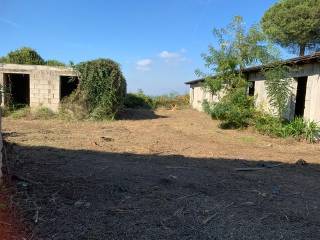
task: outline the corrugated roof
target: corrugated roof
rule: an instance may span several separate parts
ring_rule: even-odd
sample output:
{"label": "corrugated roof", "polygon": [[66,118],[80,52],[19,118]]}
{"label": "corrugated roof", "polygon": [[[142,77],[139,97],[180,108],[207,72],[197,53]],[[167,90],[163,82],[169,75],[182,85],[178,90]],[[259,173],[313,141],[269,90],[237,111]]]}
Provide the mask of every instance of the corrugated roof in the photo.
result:
{"label": "corrugated roof", "polygon": [[[284,64],[289,66],[292,65],[300,65],[309,63],[320,62],[320,52],[317,52],[311,55],[302,56],[285,60],[283,62]],[[243,73],[249,73],[262,71],[261,70],[263,66],[264,65],[259,65],[261,66],[255,66],[244,69]],[[199,79],[186,82],[184,83],[187,84],[194,84],[205,81],[204,80],[204,78]]]}

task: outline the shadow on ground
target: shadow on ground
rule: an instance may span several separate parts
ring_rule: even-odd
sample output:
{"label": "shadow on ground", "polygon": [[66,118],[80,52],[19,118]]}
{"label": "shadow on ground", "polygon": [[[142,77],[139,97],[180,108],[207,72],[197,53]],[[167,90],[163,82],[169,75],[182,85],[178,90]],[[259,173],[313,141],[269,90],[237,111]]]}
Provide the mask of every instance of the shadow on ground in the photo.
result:
{"label": "shadow on ground", "polygon": [[162,118],[166,118],[166,116],[162,116],[157,114],[151,109],[132,109],[128,108],[123,110],[118,113],[117,118],[119,120],[145,120]]}
{"label": "shadow on ground", "polygon": [[[320,187],[319,183],[320,169],[319,165],[291,165],[272,162],[260,162],[226,159],[200,159],[181,156],[143,155],[124,153],[116,153],[70,150],[46,147],[31,147],[8,144],[7,148],[12,178],[17,191],[12,200],[21,211],[26,222],[32,225],[34,239],[76,240],[97,239],[253,239],[320,239]],[[262,170],[252,171],[236,171],[237,168],[247,168],[258,167]]]}

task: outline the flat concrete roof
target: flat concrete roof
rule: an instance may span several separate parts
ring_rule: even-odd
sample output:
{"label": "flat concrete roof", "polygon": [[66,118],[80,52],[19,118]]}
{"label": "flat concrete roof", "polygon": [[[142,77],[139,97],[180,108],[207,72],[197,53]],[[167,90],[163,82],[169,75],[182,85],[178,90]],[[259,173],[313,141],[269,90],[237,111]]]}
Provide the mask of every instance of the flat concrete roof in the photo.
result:
{"label": "flat concrete roof", "polygon": [[47,71],[66,72],[70,72],[71,75],[76,75],[74,69],[70,67],[58,66],[37,65],[33,65],[15,64],[6,64],[0,63],[0,72],[7,73],[23,72],[40,71]]}

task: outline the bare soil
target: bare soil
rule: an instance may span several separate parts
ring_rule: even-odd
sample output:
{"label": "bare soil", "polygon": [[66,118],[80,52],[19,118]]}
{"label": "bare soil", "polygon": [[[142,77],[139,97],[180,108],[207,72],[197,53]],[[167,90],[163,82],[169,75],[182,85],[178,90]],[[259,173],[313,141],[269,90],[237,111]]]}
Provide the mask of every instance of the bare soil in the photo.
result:
{"label": "bare soil", "polygon": [[27,234],[25,234],[24,228],[18,220],[20,219],[18,218],[12,214],[15,211],[11,208],[10,203],[10,197],[11,193],[10,193],[9,189],[6,189],[4,185],[0,186],[0,239],[3,240],[22,240],[27,239]]}
{"label": "bare soil", "polygon": [[[6,118],[3,122],[9,156],[12,179],[16,187],[13,202],[21,210],[23,223],[33,227],[30,236],[34,239],[74,240],[97,239],[286,239],[320,239],[320,146],[292,140],[275,139],[257,134],[252,130],[220,130],[217,123],[204,114],[191,110],[168,111],[160,110],[155,113],[141,110],[128,112],[124,115],[127,120],[108,122],[69,122],[58,120],[17,120]],[[254,171],[237,171],[239,168],[254,168]]]}

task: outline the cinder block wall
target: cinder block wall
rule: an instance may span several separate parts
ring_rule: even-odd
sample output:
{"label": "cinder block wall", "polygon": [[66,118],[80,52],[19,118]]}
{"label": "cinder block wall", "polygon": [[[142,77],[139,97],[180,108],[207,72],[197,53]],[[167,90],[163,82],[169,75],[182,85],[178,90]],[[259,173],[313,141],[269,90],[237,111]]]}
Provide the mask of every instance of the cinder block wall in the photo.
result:
{"label": "cinder block wall", "polygon": [[31,72],[30,77],[30,108],[36,108],[42,106],[47,107],[55,111],[58,110],[60,99],[60,76],[59,72],[44,70],[40,70]]}
{"label": "cinder block wall", "polygon": [[30,80],[30,107],[35,108],[43,106],[43,107],[47,107],[54,111],[57,111],[59,106],[60,100],[60,76],[76,76],[76,74],[71,68],[61,67],[55,67],[35,65],[29,65],[7,64],[0,64],[0,84],[3,85],[4,81],[4,74],[8,73],[29,74]]}

